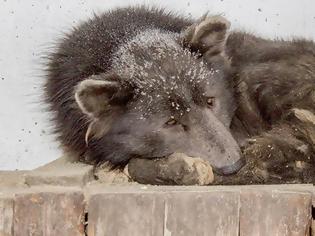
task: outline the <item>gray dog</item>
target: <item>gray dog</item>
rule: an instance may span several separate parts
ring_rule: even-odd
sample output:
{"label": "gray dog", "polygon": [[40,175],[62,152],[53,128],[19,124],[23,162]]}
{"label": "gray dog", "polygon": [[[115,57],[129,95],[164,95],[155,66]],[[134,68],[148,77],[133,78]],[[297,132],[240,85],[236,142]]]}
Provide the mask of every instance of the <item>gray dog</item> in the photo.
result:
{"label": "gray dog", "polygon": [[[303,40],[289,42],[265,40],[246,33],[235,32],[229,33],[229,22],[221,16],[204,17],[195,21],[158,9],[142,7],[122,8],[107,12],[80,25],[65,37],[50,56],[47,71],[46,90],[46,99],[54,116],[55,128],[64,149],[82,161],[96,163],[109,162],[114,167],[123,167],[133,158],[148,159],[165,158],[176,152],[184,153],[193,157],[198,156],[209,162],[216,173],[222,176],[217,179],[218,183],[268,183],[297,181],[308,182],[314,177],[313,140],[312,126],[315,95],[315,47],[313,43]],[[143,171],[139,165],[139,172]]]}

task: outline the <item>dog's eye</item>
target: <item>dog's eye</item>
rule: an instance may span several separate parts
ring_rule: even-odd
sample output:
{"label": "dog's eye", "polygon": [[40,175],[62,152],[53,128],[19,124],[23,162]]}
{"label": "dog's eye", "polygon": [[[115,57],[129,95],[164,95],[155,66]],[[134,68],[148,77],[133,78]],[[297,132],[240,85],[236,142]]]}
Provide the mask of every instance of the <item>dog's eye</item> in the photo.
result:
{"label": "dog's eye", "polygon": [[172,116],[165,124],[170,126],[178,124],[177,123],[177,122]]}
{"label": "dog's eye", "polygon": [[215,105],[215,98],[213,97],[208,97],[207,99],[207,103],[208,107],[213,108]]}

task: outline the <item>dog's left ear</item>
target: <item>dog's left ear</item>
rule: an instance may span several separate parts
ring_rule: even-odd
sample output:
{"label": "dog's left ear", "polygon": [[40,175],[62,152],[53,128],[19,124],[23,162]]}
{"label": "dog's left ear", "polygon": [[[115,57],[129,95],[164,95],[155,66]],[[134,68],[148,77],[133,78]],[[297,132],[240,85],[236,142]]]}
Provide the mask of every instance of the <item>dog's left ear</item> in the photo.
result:
{"label": "dog's left ear", "polygon": [[216,16],[209,16],[206,14],[200,18],[197,22],[186,29],[183,33],[183,45],[188,48],[195,52],[199,52],[203,55],[210,55],[214,56],[220,54],[224,52],[225,46],[226,41],[228,36],[228,32],[230,28],[230,22],[223,17],[218,15]]}

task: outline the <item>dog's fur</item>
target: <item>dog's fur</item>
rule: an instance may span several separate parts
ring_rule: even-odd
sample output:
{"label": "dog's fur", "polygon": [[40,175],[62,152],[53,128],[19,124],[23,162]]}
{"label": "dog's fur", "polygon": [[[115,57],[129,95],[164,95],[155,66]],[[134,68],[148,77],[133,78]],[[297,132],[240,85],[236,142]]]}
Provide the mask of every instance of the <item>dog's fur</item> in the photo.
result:
{"label": "dog's fur", "polygon": [[48,75],[46,85],[46,97],[55,116],[56,131],[63,146],[82,159],[98,163],[108,161],[114,166],[124,166],[132,157],[145,158],[165,157],[175,152],[185,153],[191,156],[198,156],[208,160],[218,173],[227,174],[237,171],[242,165],[239,146],[229,131],[229,127],[235,107],[232,88],[228,80],[228,66],[224,57],[219,55],[224,48],[227,30],[225,24],[223,29],[217,30],[217,25],[213,24],[213,32],[207,42],[216,46],[217,50],[207,57],[212,66],[207,65],[197,54],[191,52],[184,44],[185,35],[184,30],[193,24],[191,21],[162,10],[137,7],[119,9],[108,12],[81,25],[65,38],[51,56],[48,66]]}
{"label": "dog's fur", "polygon": [[[124,165],[134,156],[146,158],[163,157],[176,150],[200,155],[207,152],[197,152],[198,145],[205,146],[207,150],[220,148],[221,152],[233,157],[233,161],[238,160],[237,149],[226,127],[231,126],[231,132],[242,148],[248,164],[235,176],[217,178],[217,183],[256,183],[311,182],[314,177],[314,149],[313,136],[308,131],[312,127],[311,122],[299,119],[299,114],[313,114],[315,95],[315,46],[313,42],[304,40],[285,41],[279,40],[274,41],[264,39],[242,32],[233,32],[227,37],[229,23],[221,17],[203,17],[197,22],[161,10],[138,7],[118,9],[96,17],[75,29],[62,40],[57,49],[50,57],[46,87],[46,100],[54,114],[54,121],[59,138],[64,148],[83,159],[88,155],[94,162],[109,161],[116,165]],[[206,110],[200,90],[189,91],[181,81],[189,81],[188,70],[180,77],[178,68],[188,66],[197,70],[199,78],[207,77],[208,72],[216,68],[220,73],[211,80],[212,92],[221,104],[221,110],[213,111],[214,117]],[[160,61],[152,58],[152,52],[146,53],[141,44],[141,32],[152,30],[151,34],[165,42],[165,32],[179,35],[171,42],[191,50],[192,54],[187,56],[167,47],[163,49],[165,54]],[[172,75],[179,80],[175,84],[183,87],[179,92],[169,95],[171,84],[147,84],[141,87],[142,81],[134,78],[156,78],[160,75],[167,76]],[[172,110],[161,108],[164,101],[157,99],[154,104],[146,102],[150,97],[141,98],[141,94],[150,94],[156,99],[160,93],[170,99],[174,109],[181,105],[179,115],[174,118]],[[177,127],[161,133],[153,138],[149,133],[157,134],[156,126],[167,116],[172,118],[169,123]],[[135,113],[148,115],[143,123],[129,123],[136,118],[129,116],[130,106],[139,110]],[[183,112],[192,109],[196,111],[191,113],[188,124],[200,122],[199,126],[189,126],[182,118]],[[150,61],[163,68],[157,73],[152,67],[138,66]],[[198,118],[198,114],[206,118],[213,117],[214,125],[208,125]],[[204,68],[200,64],[202,60],[207,68],[205,74],[201,73]],[[130,57],[136,54],[138,58],[130,64]],[[220,158],[218,150],[205,155],[215,155]],[[164,118],[157,116],[163,109]],[[97,94],[91,101],[90,94]],[[136,37],[139,43],[132,43]],[[210,157],[210,162],[218,162]],[[95,83],[95,79],[104,81]],[[138,130],[145,130],[138,135]],[[170,146],[164,143],[175,143]],[[190,94],[195,98],[190,100]],[[184,138],[187,132],[191,134]]]}
{"label": "dog's fur", "polygon": [[[266,40],[247,33],[235,32],[230,35],[226,45],[226,52],[230,56],[232,69],[234,73],[233,79],[237,93],[238,107],[232,125],[232,129],[240,144],[245,146],[244,152],[251,170],[244,168],[238,175],[249,175],[250,179],[242,177],[242,183],[290,183],[313,182],[315,177],[314,158],[314,142],[313,138],[315,121],[313,115],[315,111],[315,42],[299,39],[290,41],[278,40]],[[247,138],[252,138],[249,143],[241,143]],[[307,116],[311,119],[304,119],[303,116]]]}

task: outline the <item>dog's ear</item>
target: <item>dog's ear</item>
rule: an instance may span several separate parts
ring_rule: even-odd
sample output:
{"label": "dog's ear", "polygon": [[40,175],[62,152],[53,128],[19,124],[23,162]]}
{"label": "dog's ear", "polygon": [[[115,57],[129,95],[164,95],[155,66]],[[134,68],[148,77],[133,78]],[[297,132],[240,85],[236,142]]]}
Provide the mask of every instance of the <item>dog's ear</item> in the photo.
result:
{"label": "dog's ear", "polygon": [[230,27],[230,22],[223,17],[218,15],[216,16],[209,16],[206,14],[200,18],[197,22],[186,29],[183,34],[183,42],[184,46],[189,48],[193,51],[198,52],[202,54],[212,55],[216,55],[224,52],[225,46],[226,41],[228,36],[228,32]]}
{"label": "dog's ear", "polygon": [[119,87],[118,82],[114,81],[100,80],[90,79],[86,79],[80,83],[76,89],[75,94],[75,99],[82,112],[92,117],[98,117],[107,110],[109,109],[110,105],[110,101],[114,94],[118,91]]}
{"label": "dog's ear", "polygon": [[120,113],[131,97],[132,93],[126,88],[121,86],[118,79],[116,75],[108,74],[102,74],[98,75],[93,75],[79,83],[75,90],[75,99],[78,106],[83,113],[90,117],[90,123],[87,129],[85,139],[87,144],[89,140],[92,137],[98,138],[105,134],[110,128],[113,122],[117,117]]}
{"label": "dog's ear", "polygon": [[119,80],[116,75],[110,74],[102,74],[98,75],[93,75],[79,83],[75,90],[75,99],[78,105],[82,112],[86,114],[92,118],[97,118],[102,116],[107,112],[114,108],[121,107],[127,103],[131,96],[131,90],[128,89],[120,84]]}

